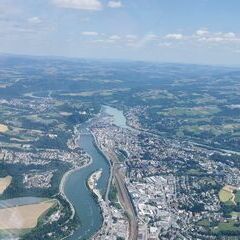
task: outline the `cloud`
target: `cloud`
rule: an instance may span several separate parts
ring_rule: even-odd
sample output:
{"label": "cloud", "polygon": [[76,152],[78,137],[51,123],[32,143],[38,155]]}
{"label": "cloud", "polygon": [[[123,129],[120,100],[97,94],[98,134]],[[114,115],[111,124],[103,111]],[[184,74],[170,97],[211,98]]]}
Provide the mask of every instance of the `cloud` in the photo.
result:
{"label": "cloud", "polygon": [[131,39],[132,40],[133,39],[137,39],[137,36],[133,34],[129,34],[125,36],[127,39]]}
{"label": "cloud", "polygon": [[98,36],[98,33],[96,32],[90,31],[87,31],[80,33],[85,36]]}
{"label": "cloud", "polygon": [[225,33],[224,36],[224,37],[229,38],[236,38],[236,34],[232,32],[227,32],[229,33]]}
{"label": "cloud", "polygon": [[94,32],[84,32],[84,35],[93,36],[97,36],[100,38],[95,38],[90,40],[89,42],[92,43],[96,43],[109,44],[120,43],[122,39],[120,36],[115,34],[116,35],[107,35],[103,33],[99,34]]}
{"label": "cloud", "polygon": [[123,5],[121,1],[109,1],[108,3],[108,7],[113,8],[121,8]]}
{"label": "cloud", "polygon": [[32,17],[27,19],[29,23],[34,24],[39,24],[43,21],[38,17]]}
{"label": "cloud", "polygon": [[105,43],[107,41],[103,39],[97,39],[90,42],[95,43]]}
{"label": "cloud", "polygon": [[113,35],[108,38],[111,40],[112,40],[116,41],[121,39],[121,37],[117,35]]}
{"label": "cloud", "polygon": [[163,48],[176,48],[186,46],[190,46],[194,47],[199,46],[205,46],[209,47],[212,46],[221,45],[234,48],[240,47],[240,37],[238,33],[232,32],[212,32],[206,29],[200,29],[189,34],[181,33],[170,33],[162,36],[154,33],[146,33],[145,35],[141,35],[127,34],[123,36],[116,34],[112,33],[112,35],[102,33],[92,32],[83,32],[80,34],[87,36],[96,36],[96,37],[88,39],[90,43],[113,44],[117,46],[126,46],[134,48],[156,47]]}
{"label": "cloud", "polygon": [[207,29],[200,29],[196,31],[196,35],[200,36],[204,36],[210,33],[209,32]]}
{"label": "cloud", "polygon": [[173,44],[170,42],[161,42],[161,44],[160,42],[158,46],[161,47],[168,48],[172,47]]}
{"label": "cloud", "polygon": [[157,40],[158,36],[154,34],[150,33],[151,34],[147,34],[145,37],[145,40],[148,41]]}
{"label": "cloud", "polygon": [[237,35],[236,33],[230,32],[208,32],[208,34],[201,35],[197,35],[197,37],[196,37],[199,42],[216,43],[234,43],[240,43],[240,39]]}
{"label": "cloud", "polygon": [[134,40],[133,37],[134,36],[136,35],[132,35],[132,39],[130,40],[131,41],[127,40],[127,45],[129,46],[138,48],[143,47],[148,44],[152,42],[154,42],[160,38],[156,35],[152,33],[149,33],[145,35],[142,38],[138,39],[137,36]]}
{"label": "cloud", "polygon": [[126,42],[129,44],[136,42],[138,38],[136,35],[131,34],[127,34],[125,37]]}
{"label": "cloud", "polygon": [[240,40],[236,33],[232,32],[211,32],[207,29],[203,28],[198,30],[191,36],[189,36],[189,38],[197,40],[198,42],[215,43],[213,44],[220,43],[224,43],[224,44],[236,42],[240,42]]}
{"label": "cloud", "polygon": [[216,43],[223,42],[225,39],[221,37],[201,37],[203,38],[199,38],[198,41],[203,42]]}
{"label": "cloud", "polygon": [[216,45],[217,44],[229,44],[233,43],[238,44],[240,43],[240,38],[237,33],[231,32],[212,32],[205,28],[201,28],[191,34],[187,35],[180,34],[178,33],[170,33],[161,38],[169,41],[166,42],[171,42],[173,43],[177,41],[181,41],[182,44],[188,44],[201,43],[212,44]]}
{"label": "cloud", "polygon": [[182,40],[184,37],[182,34],[174,33],[170,34],[167,34],[165,37],[165,39],[176,40]]}
{"label": "cloud", "polygon": [[100,10],[102,9],[102,5],[100,1],[98,0],[53,0],[53,2],[56,6],[64,8],[69,8],[83,10]]}

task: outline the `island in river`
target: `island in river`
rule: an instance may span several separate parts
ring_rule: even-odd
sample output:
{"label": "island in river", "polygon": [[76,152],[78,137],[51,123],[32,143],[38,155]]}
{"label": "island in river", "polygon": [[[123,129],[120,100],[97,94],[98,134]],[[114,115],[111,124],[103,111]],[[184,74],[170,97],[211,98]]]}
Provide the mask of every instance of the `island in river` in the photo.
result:
{"label": "island in river", "polygon": [[[110,175],[110,169],[111,167],[107,159],[99,149],[96,144],[94,137],[89,129],[90,128],[91,120],[85,123],[80,125],[79,130],[80,137],[79,140],[79,145],[92,159],[90,164],[74,171],[70,172],[64,181],[63,188],[64,193],[66,197],[73,207],[76,213],[80,220],[80,225],[67,239],[73,240],[80,239],[87,239],[94,235],[101,227],[103,221],[102,212],[97,200],[93,196],[93,195],[87,186],[87,182],[89,177],[92,173],[102,169],[102,173],[101,176],[97,182],[97,187],[100,191],[104,198],[108,186]],[[102,110],[105,113],[113,116],[114,124],[122,127],[126,127],[126,120],[122,112],[117,109],[108,106],[104,106]],[[119,121],[120,118],[123,121]]]}

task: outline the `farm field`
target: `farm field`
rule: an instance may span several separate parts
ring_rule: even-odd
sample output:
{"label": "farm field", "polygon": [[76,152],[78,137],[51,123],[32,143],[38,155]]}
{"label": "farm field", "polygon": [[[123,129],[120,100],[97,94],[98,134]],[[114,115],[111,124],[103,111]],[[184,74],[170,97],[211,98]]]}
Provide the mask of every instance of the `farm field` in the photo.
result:
{"label": "farm field", "polygon": [[55,202],[51,200],[36,204],[27,205],[12,207],[10,208],[0,209],[0,230],[19,230],[30,229],[36,227],[39,219],[43,214],[47,212],[50,208],[54,206]]}
{"label": "farm field", "polygon": [[8,127],[6,125],[0,124],[0,133],[4,133],[4,132],[8,131]]}
{"label": "farm field", "polygon": [[225,202],[230,201],[233,199],[233,194],[230,192],[222,189],[219,193],[219,197],[221,202]]}
{"label": "farm field", "polygon": [[234,192],[235,188],[231,186],[225,185],[227,186],[225,186],[221,189],[219,193],[219,197],[220,201],[224,203],[229,201],[233,201],[231,202],[235,203],[235,196]]}
{"label": "farm field", "polygon": [[12,179],[12,177],[10,176],[8,176],[4,178],[0,178],[0,194],[4,194],[3,193],[8,187],[11,183]]}

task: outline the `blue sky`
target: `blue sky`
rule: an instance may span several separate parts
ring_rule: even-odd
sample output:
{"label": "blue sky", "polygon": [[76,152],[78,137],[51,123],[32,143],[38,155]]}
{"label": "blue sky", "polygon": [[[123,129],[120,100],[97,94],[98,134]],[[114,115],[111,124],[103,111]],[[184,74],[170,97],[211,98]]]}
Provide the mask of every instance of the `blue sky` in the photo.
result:
{"label": "blue sky", "polygon": [[33,55],[42,55],[93,58],[106,58],[121,59],[144,60],[164,62],[200,63],[207,64],[240,64],[240,0],[234,0],[0,0],[0,52]]}

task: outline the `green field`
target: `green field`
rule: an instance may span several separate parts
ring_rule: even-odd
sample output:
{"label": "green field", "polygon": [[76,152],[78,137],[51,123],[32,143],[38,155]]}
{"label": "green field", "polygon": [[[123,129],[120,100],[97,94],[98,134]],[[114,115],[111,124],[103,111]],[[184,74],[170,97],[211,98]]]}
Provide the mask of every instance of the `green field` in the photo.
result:
{"label": "green field", "polygon": [[240,203],[240,190],[238,190],[235,194],[235,199],[233,200],[237,203]]}
{"label": "green field", "polygon": [[240,230],[239,223],[237,221],[231,220],[230,221],[224,222],[219,223],[217,227],[215,229],[214,227],[213,233],[217,234],[219,233],[227,235],[229,235],[230,231],[232,233],[239,232]]}
{"label": "green field", "polygon": [[231,215],[234,219],[235,218],[240,217],[240,212],[232,212]]}
{"label": "green field", "polygon": [[220,111],[219,110],[217,107],[198,107],[188,108],[180,107],[176,108],[176,107],[174,108],[170,108],[163,112],[159,112],[159,114],[162,114],[166,116],[190,116],[188,117],[195,116],[204,116],[213,115]]}
{"label": "green field", "polygon": [[199,226],[207,227],[210,227],[210,224],[209,220],[205,219],[201,220],[197,223]]}

